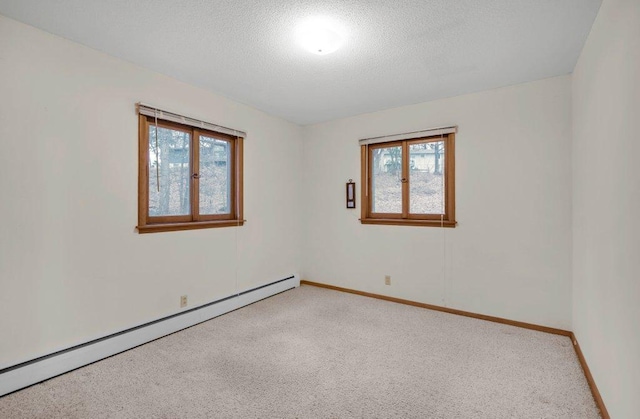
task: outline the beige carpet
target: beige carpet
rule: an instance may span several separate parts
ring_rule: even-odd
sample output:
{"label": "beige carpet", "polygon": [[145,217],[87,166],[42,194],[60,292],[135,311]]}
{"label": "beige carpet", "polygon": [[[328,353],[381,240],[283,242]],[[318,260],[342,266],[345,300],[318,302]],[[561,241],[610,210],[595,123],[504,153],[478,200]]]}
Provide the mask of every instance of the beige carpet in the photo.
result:
{"label": "beige carpet", "polygon": [[210,321],[4,397],[0,399],[0,418],[488,418],[598,418],[598,412],[569,338],[307,286],[302,286]]}

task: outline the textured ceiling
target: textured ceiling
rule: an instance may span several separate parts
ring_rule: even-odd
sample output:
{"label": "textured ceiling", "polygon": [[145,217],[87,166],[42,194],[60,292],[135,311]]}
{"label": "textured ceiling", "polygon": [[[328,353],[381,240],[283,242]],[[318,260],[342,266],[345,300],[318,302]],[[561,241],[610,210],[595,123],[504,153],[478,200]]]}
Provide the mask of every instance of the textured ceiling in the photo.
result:
{"label": "textured ceiling", "polygon": [[[570,73],[573,69],[600,5],[600,0],[376,0],[305,1],[297,0],[0,0],[0,14],[4,15],[184,81],[207,89],[302,125]],[[347,34],[344,46],[332,54],[321,56],[312,54],[299,47],[294,36],[296,23],[311,16],[326,16],[338,22]]]}

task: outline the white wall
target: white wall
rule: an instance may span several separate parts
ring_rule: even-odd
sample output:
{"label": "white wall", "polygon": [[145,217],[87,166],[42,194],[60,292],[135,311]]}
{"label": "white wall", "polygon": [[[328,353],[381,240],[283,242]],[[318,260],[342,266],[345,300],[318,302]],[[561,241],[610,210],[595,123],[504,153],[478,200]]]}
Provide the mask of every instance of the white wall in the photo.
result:
{"label": "white wall", "polygon": [[640,418],[640,254],[640,145],[637,126],[640,118],[640,2],[636,0],[604,0],[573,75],[573,238],[573,328],[609,412],[613,418]]}
{"label": "white wall", "polygon": [[[305,222],[302,274],[303,279],[548,326],[571,329],[571,84],[569,75],[546,80],[353,117],[308,127],[304,130],[304,204]],[[344,184],[352,177],[360,185],[360,153],[357,139],[413,131],[452,124],[460,126],[456,141],[456,214],[459,225],[454,229],[419,227],[360,225],[360,210],[345,210]],[[392,286],[384,286],[384,274],[392,275]],[[446,246],[446,265],[442,262]]]}
{"label": "white wall", "polygon": [[[299,181],[301,146],[300,127],[213,94],[0,16],[0,293],[0,368],[179,311],[179,296],[187,293],[191,307],[245,289],[297,273],[299,256]],[[140,100],[215,123],[248,131],[245,147],[245,216],[248,221],[244,227],[138,235],[134,229],[137,219],[137,119],[134,104]]]}

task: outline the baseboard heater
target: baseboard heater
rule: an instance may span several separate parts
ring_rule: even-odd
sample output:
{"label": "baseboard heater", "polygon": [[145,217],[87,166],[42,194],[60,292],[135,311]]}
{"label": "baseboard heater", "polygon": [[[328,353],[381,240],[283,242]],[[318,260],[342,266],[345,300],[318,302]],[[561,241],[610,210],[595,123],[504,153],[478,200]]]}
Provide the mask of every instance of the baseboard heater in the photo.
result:
{"label": "baseboard heater", "polygon": [[216,317],[274,295],[300,286],[299,277],[295,275],[274,282],[257,287],[187,310],[87,342],[5,368],[0,369],[0,396],[10,393],[54,377],[154,340]]}

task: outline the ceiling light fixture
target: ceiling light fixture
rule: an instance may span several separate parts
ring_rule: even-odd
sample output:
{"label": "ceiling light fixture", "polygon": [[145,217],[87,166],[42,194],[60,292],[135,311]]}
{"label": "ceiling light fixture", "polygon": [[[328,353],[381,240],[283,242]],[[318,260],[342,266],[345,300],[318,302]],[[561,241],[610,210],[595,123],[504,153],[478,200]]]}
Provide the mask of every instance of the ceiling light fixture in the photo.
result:
{"label": "ceiling light fixture", "polygon": [[324,55],[331,53],[335,51],[342,46],[344,39],[343,32],[336,23],[327,18],[316,17],[307,20],[303,22],[297,27],[296,34],[299,44],[307,50],[315,54]]}

